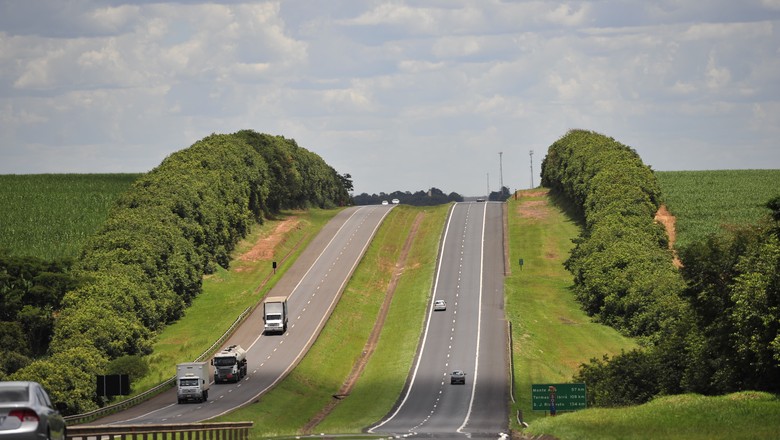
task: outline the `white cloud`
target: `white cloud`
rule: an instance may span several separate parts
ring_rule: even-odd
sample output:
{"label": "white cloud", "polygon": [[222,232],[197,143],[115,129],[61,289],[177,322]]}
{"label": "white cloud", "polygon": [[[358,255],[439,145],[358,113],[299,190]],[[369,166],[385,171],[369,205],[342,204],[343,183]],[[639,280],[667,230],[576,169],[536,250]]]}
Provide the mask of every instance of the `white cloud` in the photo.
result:
{"label": "white cloud", "polygon": [[[427,189],[432,186],[465,194],[484,192],[486,173],[497,186],[498,151],[504,151],[504,180],[512,187],[522,187],[530,181],[528,150],[535,149],[536,173],[547,147],[570,128],[594,129],[638,149],[656,169],[693,168],[702,164],[701,147],[735,148],[733,138],[753,145],[752,158],[741,163],[724,153],[708,155],[707,167],[717,166],[718,157],[728,157],[722,168],[763,164],[780,168],[780,152],[777,148],[780,78],[780,13],[776,2],[716,0],[705,5],[694,2],[553,1],[445,0],[324,2],[314,8],[309,1],[249,2],[89,3],[42,0],[11,9],[0,3],[0,173],[53,171],[74,172],[143,171],[156,166],[163,157],[211,133],[249,128],[292,138],[322,156],[340,172],[352,173],[357,192]],[[46,154],[45,166],[29,157]]]}

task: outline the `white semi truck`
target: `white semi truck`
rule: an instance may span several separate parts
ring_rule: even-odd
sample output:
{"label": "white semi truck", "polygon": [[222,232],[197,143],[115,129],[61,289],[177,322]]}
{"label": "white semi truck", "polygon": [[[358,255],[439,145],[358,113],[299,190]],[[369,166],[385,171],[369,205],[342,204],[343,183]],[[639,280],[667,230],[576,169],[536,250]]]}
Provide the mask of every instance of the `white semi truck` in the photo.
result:
{"label": "white semi truck", "polygon": [[239,345],[230,345],[219,352],[212,358],[211,363],[215,368],[214,373],[214,383],[231,382],[237,382],[247,375],[247,368],[246,351]]}
{"label": "white semi truck", "polygon": [[208,398],[208,391],[210,384],[209,364],[206,362],[189,362],[177,364],[177,375],[176,373],[178,403],[183,403],[187,401],[205,402]]}
{"label": "white semi truck", "polygon": [[267,334],[270,333],[285,333],[287,329],[288,316],[287,305],[287,297],[283,296],[267,297],[263,303],[264,332]]}

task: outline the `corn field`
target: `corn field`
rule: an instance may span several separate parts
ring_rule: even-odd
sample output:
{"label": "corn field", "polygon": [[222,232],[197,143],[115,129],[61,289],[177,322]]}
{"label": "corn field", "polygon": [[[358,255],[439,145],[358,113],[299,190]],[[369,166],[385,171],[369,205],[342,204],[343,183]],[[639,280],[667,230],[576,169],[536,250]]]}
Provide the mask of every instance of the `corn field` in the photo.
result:
{"label": "corn field", "polygon": [[780,195],[780,170],[766,170],[675,171],[661,172],[655,171],[667,207],[676,218],[677,248],[681,249],[689,244],[703,239],[731,225],[744,225],[754,223],[770,214],[770,210],[764,205],[772,198]]}
{"label": "corn field", "polygon": [[38,174],[34,175],[0,175],[0,249],[6,249],[11,255],[36,257],[48,260],[75,258],[89,235],[95,232],[104,222],[117,197],[129,187],[140,174]]}

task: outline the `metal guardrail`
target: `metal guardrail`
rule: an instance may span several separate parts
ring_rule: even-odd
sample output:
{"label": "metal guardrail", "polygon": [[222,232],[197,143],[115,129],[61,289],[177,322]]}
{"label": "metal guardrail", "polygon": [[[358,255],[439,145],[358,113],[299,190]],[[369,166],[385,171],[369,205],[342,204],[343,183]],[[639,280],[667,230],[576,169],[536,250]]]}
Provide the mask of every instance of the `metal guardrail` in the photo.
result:
{"label": "metal guardrail", "polygon": [[[86,413],[68,416],[65,419],[68,425],[76,425],[88,422],[138,404],[153,397],[162,392],[175,385],[176,375],[152,388],[133,397]],[[217,347],[221,346],[256,306],[250,306],[245,309],[236,319],[232,325],[226,330],[220,338],[216,341],[205,351],[194,360],[196,361],[202,361],[207,358],[215,351]],[[73,428],[69,428],[69,433]]]}
{"label": "metal guardrail", "polygon": [[66,440],[102,440],[107,439],[112,440],[116,439],[125,440],[209,440],[245,440],[249,438],[249,432],[253,426],[253,422],[222,422],[220,423],[203,423],[144,425],[105,425],[79,426],[69,427],[67,431]]}

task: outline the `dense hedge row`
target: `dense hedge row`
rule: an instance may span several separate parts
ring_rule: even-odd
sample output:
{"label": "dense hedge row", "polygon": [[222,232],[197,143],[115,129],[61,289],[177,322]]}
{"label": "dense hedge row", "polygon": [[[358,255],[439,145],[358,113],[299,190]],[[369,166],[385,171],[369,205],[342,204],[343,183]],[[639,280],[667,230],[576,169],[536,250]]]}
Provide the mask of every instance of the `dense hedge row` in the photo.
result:
{"label": "dense hedge row", "polygon": [[728,230],[679,251],[684,266],[680,271],[673,266],[665,235],[653,219],[660,195],[653,175],[633,150],[599,134],[576,130],[569,133],[552,145],[542,167],[542,184],[561,193],[573,203],[583,217],[585,228],[566,264],[574,276],[576,296],[588,313],[630,335],[641,336],[644,348],[583,364],[574,381],[587,383],[589,404],[601,406],[639,404],[659,395],[687,392],[718,394],[744,390],[780,391],[780,196],[765,205],[772,212],[763,223]]}
{"label": "dense hedge row", "polygon": [[300,147],[292,140],[246,130],[230,135],[211,135],[168,157],[155,169],[138,179],[113,208],[104,226],[90,239],[74,265],[74,271],[84,280],[83,284],[65,295],[50,348],[51,357],[35,362],[11,376],[41,381],[57,401],[66,404],[68,414],[95,408],[94,375],[101,374],[109,361],[124,356],[150,353],[153,335],[167,324],[179,318],[192,299],[200,292],[203,275],[214,271],[217,265],[228,268],[230,252],[255,222],[286,208],[331,207],[349,200],[344,177],[339,175],[318,156]]}
{"label": "dense hedge row", "polygon": [[542,185],[561,193],[570,200],[583,217],[585,228],[565,266],[574,274],[576,296],[586,312],[603,322],[633,336],[654,336],[667,320],[676,319],[679,311],[685,307],[678,294],[684,287],[682,279],[674,266],[664,228],[653,220],[659,205],[660,191],[653,173],[633,150],[611,138],[590,131],[572,130],[551,146],[542,164]]}

